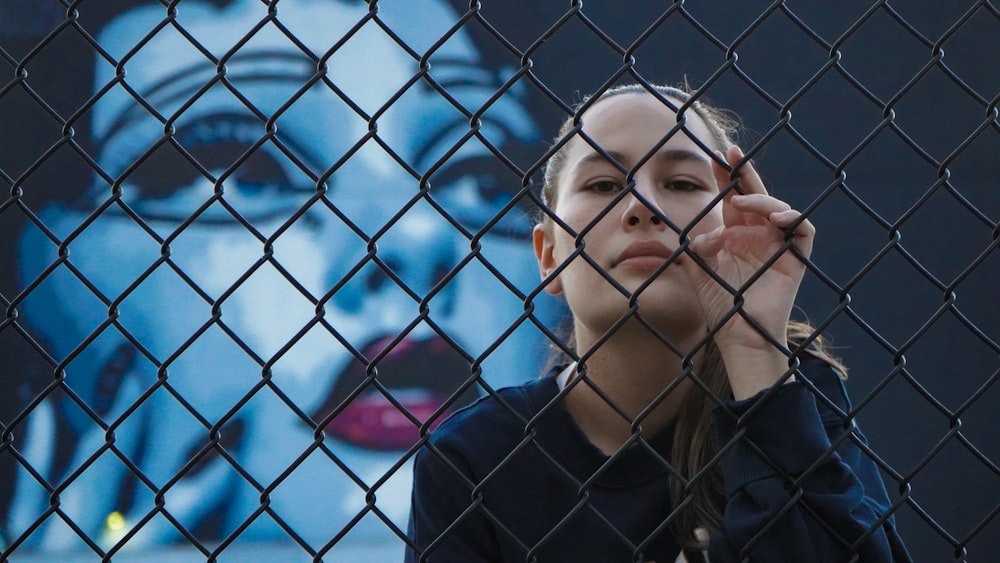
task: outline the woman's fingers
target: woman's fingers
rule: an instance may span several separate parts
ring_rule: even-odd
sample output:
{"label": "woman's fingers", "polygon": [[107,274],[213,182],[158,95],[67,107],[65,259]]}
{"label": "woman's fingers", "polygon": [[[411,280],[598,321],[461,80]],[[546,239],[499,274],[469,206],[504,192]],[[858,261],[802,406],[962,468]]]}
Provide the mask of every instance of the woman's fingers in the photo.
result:
{"label": "woman's fingers", "polygon": [[[690,248],[694,253],[703,258],[713,257],[720,251],[724,244],[725,231],[724,227],[718,227],[710,231],[696,236],[691,242]],[[694,267],[700,267],[695,264]]]}
{"label": "woman's fingers", "polygon": [[729,194],[739,193],[752,194],[768,194],[763,182],[753,166],[749,161],[741,163],[745,156],[739,146],[733,145],[728,148],[724,154],[720,151],[715,151],[715,154],[729,165],[729,170],[713,160],[713,170],[717,184],[720,190],[725,189],[732,181],[732,172],[737,173],[739,184],[739,190],[730,190]]}
{"label": "woman's fingers", "polygon": [[[744,162],[741,166],[740,162],[744,157],[742,150],[735,145],[728,148],[725,154],[719,151],[715,152],[720,159],[725,161],[737,173],[739,182],[738,189],[730,189],[726,192],[722,203],[724,224],[729,225],[744,224],[748,218],[744,216],[741,210],[731,205],[732,198],[739,194],[760,195],[767,196],[768,193],[760,177],[750,162]],[[719,190],[723,190],[732,183],[731,172],[717,162],[713,160],[713,170]]]}
{"label": "woman's fingers", "polygon": [[786,230],[792,227],[793,243],[803,256],[808,257],[810,256],[816,231],[812,223],[802,217],[801,213],[793,209],[789,209],[782,211],[777,211],[770,214],[768,218],[772,225],[779,229]]}
{"label": "woman's fingers", "polygon": [[[726,225],[738,225],[742,218],[739,212],[729,204],[733,196],[738,193],[736,189],[731,189],[725,193],[722,201],[723,223]],[[724,190],[731,182],[731,174],[729,170],[721,165],[718,161],[713,160],[712,164],[714,176],[719,190]],[[727,156],[720,151],[716,151],[716,155],[725,162],[729,162]]]}
{"label": "woman's fingers", "polygon": [[[752,164],[748,161],[741,163],[745,156],[739,147],[731,146],[724,153],[716,152],[717,156],[737,172],[739,177],[739,191],[731,189],[726,192],[722,201],[723,223],[725,229],[743,227],[772,228],[787,232],[791,229],[794,245],[806,258],[810,255],[816,230],[809,221],[804,219],[799,211],[793,209],[786,203],[768,194],[767,190]],[[706,234],[691,247],[700,256],[710,256],[719,251],[725,238],[722,229]],[[731,182],[731,172],[713,159],[713,171],[720,190],[724,190]]]}
{"label": "woman's fingers", "polygon": [[739,184],[745,194],[762,194],[767,195],[768,193],[760,177],[751,163],[747,161],[740,165],[740,161],[745,157],[740,147],[733,145],[727,150],[727,160],[739,177]]}
{"label": "woman's fingers", "polygon": [[764,194],[734,195],[726,204],[734,213],[739,213],[741,218],[740,223],[736,225],[724,225],[698,237],[693,241],[692,250],[701,256],[712,256],[722,248],[727,236],[748,236],[755,229],[773,230],[773,234],[767,238],[783,238],[789,231],[793,236],[793,242],[800,252],[807,257],[811,254],[816,228],[797,210],[793,209],[785,202]]}
{"label": "woman's fingers", "polygon": [[769,195],[763,194],[749,194],[747,195],[734,195],[730,203],[741,212],[765,216],[772,213],[785,211],[791,209],[788,204]]}
{"label": "woman's fingers", "polygon": [[[732,208],[740,212],[747,224],[755,222],[750,220],[750,216],[757,218],[756,222],[762,224],[767,223],[779,229],[786,230],[794,226],[793,234],[796,238],[796,246],[807,255],[811,248],[811,240],[815,234],[815,229],[809,221],[801,219],[801,213],[793,209],[786,203],[771,196],[763,194],[734,195],[729,204]],[[809,241],[808,245],[802,244]],[[800,238],[809,240],[799,240]]]}
{"label": "woman's fingers", "polygon": [[740,214],[740,224],[747,226],[757,225],[766,226],[770,225],[769,215],[789,210],[790,206],[784,202],[768,195],[760,194],[751,194],[747,195],[736,195],[731,198],[727,205]]}

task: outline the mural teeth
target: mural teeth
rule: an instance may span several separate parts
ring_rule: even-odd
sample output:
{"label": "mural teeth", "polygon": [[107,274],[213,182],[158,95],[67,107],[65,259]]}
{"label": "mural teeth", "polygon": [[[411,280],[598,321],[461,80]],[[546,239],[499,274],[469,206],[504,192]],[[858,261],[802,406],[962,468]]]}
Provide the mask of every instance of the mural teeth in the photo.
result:
{"label": "mural teeth", "polygon": [[190,146],[236,141],[248,145],[257,142],[264,133],[262,124],[249,116],[236,114],[215,114],[200,119],[184,128],[178,133],[178,137],[183,144]]}
{"label": "mural teeth", "polygon": [[[391,390],[390,395],[401,405],[397,406],[384,395],[377,391],[366,393],[356,398],[325,427],[325,431],[330,435],[349,443],[365,448],[379,450],[401,450],[411,447],[419,438],[421,425],[429,419],[442,405],[447,398],[421,389]],[[446,413],[433,421],[432,429],[446,418]]]}

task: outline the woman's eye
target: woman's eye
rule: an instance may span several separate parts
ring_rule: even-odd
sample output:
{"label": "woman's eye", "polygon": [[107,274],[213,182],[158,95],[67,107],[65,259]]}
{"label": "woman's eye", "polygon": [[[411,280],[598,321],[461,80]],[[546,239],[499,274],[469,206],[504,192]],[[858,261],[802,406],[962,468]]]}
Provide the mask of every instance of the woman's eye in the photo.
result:
{"label": "woman's eye", "polygon": [[672,191],[688,192],[701,190],[701,187],[699,185],[692,182],[680,180],[670,182],[665,186]]}
{"label": "woman's eye", "polygon": [[599,193],[610,193],[615,192],[621,189],[620,185],[612,181],[600,181],[592,183],[587,186],[587,189]]}

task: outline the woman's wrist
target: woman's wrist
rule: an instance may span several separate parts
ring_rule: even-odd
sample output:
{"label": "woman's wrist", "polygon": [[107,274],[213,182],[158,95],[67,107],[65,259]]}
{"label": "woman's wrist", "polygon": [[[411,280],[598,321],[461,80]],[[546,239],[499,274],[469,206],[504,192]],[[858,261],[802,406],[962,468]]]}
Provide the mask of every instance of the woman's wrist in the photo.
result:
{"label": "woman's wrist", "polygon": [[782,379],[789,369],[788,359],[786,355],[775,347],[770,346],[766,349],[736,345],[719,346],[719,348],[728,376],[735,400],[743,400],[751,397],[775,385],[780,381],[785,383],[794,381],[794,375]]}

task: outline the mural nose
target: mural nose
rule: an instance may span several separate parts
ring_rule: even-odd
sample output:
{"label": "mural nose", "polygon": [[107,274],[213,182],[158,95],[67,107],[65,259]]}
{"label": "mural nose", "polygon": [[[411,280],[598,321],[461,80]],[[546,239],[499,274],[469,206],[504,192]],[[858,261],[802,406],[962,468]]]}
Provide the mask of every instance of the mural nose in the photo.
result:
{"label": "mural nose", "polygon": [[[376,255],[392,273],[414,292],[424,296],[437,284],[442,281],[453,266],[456,260],[455,231],[443,218],[431,210],[419,210],[415,208],[407,212],[376,241],[377,250]],[[366,281],[366,285],[373,290],[378,290],[391,276],[380,268]]]}
{"label": "mural nose", "polygon": [[[458,259],[457,239],[458,233],[447,221],[431,208],[421,209],[414,207],[401,216],[380,236],[374,239],[375,259],[362,268],[350,285],[334,296],[335,302],[344,309],[351,310],[359,308],[365,299],[387,300],[394,294],[401,298],[403,291],[415,293],[417,299],[425,299],[439,283],[445,281]],[[455,291],[446,283],[431,296],[437,313],[449,313],[453,306],[453,295]]]}

